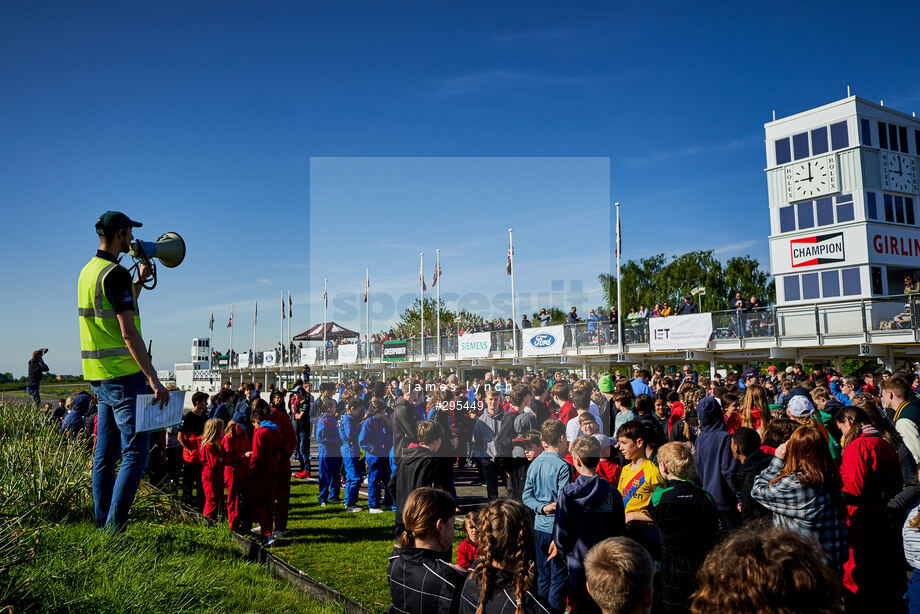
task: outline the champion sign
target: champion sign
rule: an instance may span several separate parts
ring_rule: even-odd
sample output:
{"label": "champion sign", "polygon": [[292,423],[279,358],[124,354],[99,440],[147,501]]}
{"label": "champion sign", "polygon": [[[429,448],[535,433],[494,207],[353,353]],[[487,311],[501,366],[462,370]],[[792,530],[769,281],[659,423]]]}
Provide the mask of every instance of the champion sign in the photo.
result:
{"label": "champion sign", "polygon": [[794,239],[790,241],[791,257],[791,264],[792,268],[833,263],[845,261],[843,232]]}

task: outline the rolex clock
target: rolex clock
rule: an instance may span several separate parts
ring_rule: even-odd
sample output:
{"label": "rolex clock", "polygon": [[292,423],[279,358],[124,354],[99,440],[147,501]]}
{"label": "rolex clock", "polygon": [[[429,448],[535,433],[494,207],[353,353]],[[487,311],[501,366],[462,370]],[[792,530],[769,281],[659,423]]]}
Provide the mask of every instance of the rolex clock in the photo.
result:
{"label": "rolex clock", "polygon": [[887,190],[913,194],[917,192],[917,166],[915,160],[910,156],[893,152],[883,152],[881,154],[881,169],[883,188]]}
{"label": "rolex clock", "polygon": [[830,155],[816,157],[809,160],[790,164],[785,167],[785,176],[787,195],[787,200],[791,202],[808,199],[834,193],[839,191],[838,172],[835,153]]}

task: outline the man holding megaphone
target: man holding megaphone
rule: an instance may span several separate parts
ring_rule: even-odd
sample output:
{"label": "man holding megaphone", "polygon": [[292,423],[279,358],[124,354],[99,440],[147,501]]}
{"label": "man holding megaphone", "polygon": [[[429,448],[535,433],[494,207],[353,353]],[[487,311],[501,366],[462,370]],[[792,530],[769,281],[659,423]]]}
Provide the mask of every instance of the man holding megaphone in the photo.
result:
{"label": "man holding megaphone", "polygon": [[[135,432],[136,396],[153,391],[155,402],[163,405],[169,400],[169,393],[158,378],[142,339],[137,296],[151,272],[150,264],[143,262],[138,266],[137,278],[132,281],[130,272],[118,262],[119,255],[130,251],[133,228],[143,226],[121,212],[107,211],[100,216],[95,226],[100,242],[98,252],[80,272],[78,284],[78,307],[83,375],[91,384],[98,400],[97,437],[94,455],[92,485],[97,527],[117,531],[123,530],[149,456],[149,434]],[[119,456],[123,459],[117,475],[115,470]]]}

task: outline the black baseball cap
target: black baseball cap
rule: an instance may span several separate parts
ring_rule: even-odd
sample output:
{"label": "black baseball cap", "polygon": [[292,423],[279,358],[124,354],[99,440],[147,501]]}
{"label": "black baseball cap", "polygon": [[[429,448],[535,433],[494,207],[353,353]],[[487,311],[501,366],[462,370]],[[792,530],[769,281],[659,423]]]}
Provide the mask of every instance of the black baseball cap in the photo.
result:
{"label": "black baseball cap", "polygon": [[131,220],[128,216],[121,212],[115,211],[105,211],[98,219],[95,225],[96,231],[98,235],[102,236],[126,227],[142,227],[142,223]]}

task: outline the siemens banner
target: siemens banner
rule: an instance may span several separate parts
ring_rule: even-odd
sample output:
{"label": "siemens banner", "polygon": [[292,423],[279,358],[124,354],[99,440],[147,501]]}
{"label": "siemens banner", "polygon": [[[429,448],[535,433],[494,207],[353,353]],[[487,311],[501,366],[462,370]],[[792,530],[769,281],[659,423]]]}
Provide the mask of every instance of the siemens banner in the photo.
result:
{"label": "siemens banner", "polygon": [[458,358],[487,358],[491,350],[491,345],[492,341],[490,332],[482,332],[480,333],[466,333],[458,337]]}
{"label": "siemens banner", "polygon": [[536,328],[524,329],[520,331],[522,338],[522,356],[528,356],[555,355],[561,354],[564,342],[564,329],[563,325],[552,326]]}
{"label": "siemens banner", "polygon": [[358,346],[355,344],[350,344],[346,345],[342,345],[338,347],[338,363],[349,364],[357,362],[358,352]]}
{"label": "siemens banner", "polygon": [[649,319],[650,340],[649,347],[651,351],[666,351],[692,349],[706,349],[713,333],[711,314],[707,313],[694,314],[653,318]]}

